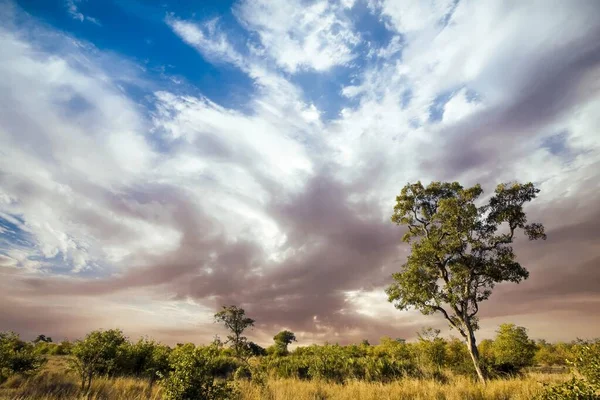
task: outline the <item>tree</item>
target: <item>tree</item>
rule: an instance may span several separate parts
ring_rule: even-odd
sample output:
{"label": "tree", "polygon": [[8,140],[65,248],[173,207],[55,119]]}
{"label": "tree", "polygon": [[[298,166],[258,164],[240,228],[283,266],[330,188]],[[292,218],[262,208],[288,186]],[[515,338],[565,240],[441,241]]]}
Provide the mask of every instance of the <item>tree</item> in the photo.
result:
{"label": "tree", "polygon": [[33,343],[45,342],[46,343],[52,343],[52,339],[53,338],[49,337],[44,336],[46,335],[40,334],[33,341]]}
{"label": "tree", "polygon": [[528,277],[528,271],[518,263],[511,245],[517,230],[523,229],[530,240],[545,238],[543,225],[536,223],[528,224],[523,205],[535,199],[539,190],[531,183],[523,184],[515,183],[498,185],[488,203],[481,206],[474,204],[483,192],[479,184],[466,189],[457,182],[449,183],[433,182],[426,187],[418,183],[405,185],[397,199],[391,219],[395,224],[408,226],[402,240],[411,245],[411,252],[399,273],[392,274],[394,282],[386,289],[389,301],[399,309],[415,308],[425,314],[441,313],[451,326],[457,330],[466,342],[476,371],[481,382],[485,383],[485,378],[481,370],[475,335],[478,325],[479,304],[489,298],[495,285],[505,281],[518,283]]}
{"label": "tree", "polygon": [[273,339],[275,343],[275,347],[276,351],[279,355],[284,355],[288,354],[288,345],[297,340],[294,333],[288,330],[283,330],[274,336]]}
{"label": "tree", "polygon": [[100,330],[91,332],[82,340],[77,341],[74,345],[71,351],[72,356],[71,363],[72,367],[78,374],[81,380],[81,391],[89,391],[93,377],[100,375],[108,375],[115,372],[119,363],[119,357],[122,346],[127,340],[122,331],[117,329],[103,331]]}
{"label": "tree", "polygon": [[515,373],[525,367],[533,365],[536,348],[535,342],[528,338],[526,328],[504,323],[498,328],[496,337],[492,344],[492,350],[496,367],[499,372],[511,373]]}
{"label": "tree", "polygon": [[246,317],[245,310],[234,305],[230,306],[223,306],[223,309],[214,315],[215,321],[223,323],[227,329],[232,333],[226,337],[229,339],[225,343],[230,343],[236,357],[241,360],[244,359],[248,352],[247,345],[247,338],[243,336],[243,332],[249,327],[253,326],[255,321],[253,319]]}

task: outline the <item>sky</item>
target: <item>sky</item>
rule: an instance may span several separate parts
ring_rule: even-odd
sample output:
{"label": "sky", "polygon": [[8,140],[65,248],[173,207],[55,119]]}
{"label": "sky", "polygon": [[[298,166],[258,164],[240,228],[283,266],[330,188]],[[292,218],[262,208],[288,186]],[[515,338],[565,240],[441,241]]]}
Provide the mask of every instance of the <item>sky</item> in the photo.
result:
{"label": "sky", "polygon": [[600,331],[600,7],[598,0],[547,1],[401,0],[251,0],[224,1],[84,0],[0,1],[0,301],[0,330],[13,330],[30,339],[38,334],[73,340],[94,329],[121,328],[132,338],[145,334],[170,344],[189,341],[203,344],[225,333],[211,318],[222,305],[237,304],[257,321],[248,338],[265,345],[282,329],[294,330],[300,344],[376,340],[383,336],[411,339],[424,326],[438,327],[450,336],[442,316],[393,309],[383,290],[407,257],[409,247],[400,240],[405,229],[390,222],[396,195],[407,182],[458,181],[467,186],[480,183],[488,196],[499,182],[534,182],[542,192],[526,209],[530,220],[544,223],[548,237],[544,242],[515,241],[518,260],[531,272],[527,282],[501,285],[480,308],[481,338],[492,337],[499,323],[510,322],[527,327],[531,337],[558,340],[595,337]]}

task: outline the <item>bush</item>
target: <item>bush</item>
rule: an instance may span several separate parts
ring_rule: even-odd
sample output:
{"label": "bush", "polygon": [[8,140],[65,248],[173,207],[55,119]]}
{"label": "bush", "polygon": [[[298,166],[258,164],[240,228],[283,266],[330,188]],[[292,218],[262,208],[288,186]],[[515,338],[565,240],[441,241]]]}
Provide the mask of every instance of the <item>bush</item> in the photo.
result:
{"label": "bush", "polygon": [[90,333],[82,340],[76,342],[71,351],[72,355],[71,364],[73,368],[78,374],[81,380],[81,390],[88,391],[91,386],[92,379],[96,376],[103,375],[117,375],[122,367],[123,345],[128,342],[122,331],[117,329],[103,331],[94,331]]}
{"label": "bush", "polygon": [[446,365],[453,373],[472,376],[475,372],[475,370],[467,347],[465,343],[457,338],[454,338],[447,342]]}
{"label": "bush", "polygon": [[127,342],[122,344],[119,353],[119,362],[118,373],[121,375],[134,376],[140,378],[148,379],[151,388],[153,384],[159,377],[167,374],[170,368],[169,363],[169,355],[171,351],[169,347],[145,338],[141,338],[137,343],[131,344]]}
{"label": "bush", "polygon": [[572,349],[575,356],[571,362],[574,372],[580,376],[574,376],[568,381],[557,385],[547,386],[539,399],[544,400],[596,400],[600,399],[600,338],[593,341],[579,341]]}
{"label": "bush", "polygon": [[238,392],[231,382],[217,377],[224,364],[219,350],[216,346],[196,347],[192,343],[178,347],[172,351],[169,358],[171,369],[167,376],[162,381],[165,400],[186,400],[190,399],[215,400],[221,400],[234,399],[238,397]]}
{"label": "bush", "polygon": [[272,375],[279,378],[314,379],[341,383],[350,380],[365,380],[373,382],[382,382],[394,380],[404,376],[416,376],[418,370],[406,344],[396,342],[384,340],[383,345],[375,346],[362,346],[352,345],[346,346],[330,345],[299,347],[295,351],[284,357],[273,355],[262,360],[265,369]]}
{"label": "bush", "polygon": [[514,374],[518,373],[525,367],[533,365],[536,348],[535,343],[528,337],[526,329],[512,324],[502,324],[497,331],[497,335],[491,346],[494,368],[497,373],[504,374]]}
{"label": "bush", "polygon": [[16,333],[12,332],[0,332],[0,384],[10,376],[15,374],[30,375],[38,371],[47,359],[35,352],[34,346],[30,343],[22,341]]}

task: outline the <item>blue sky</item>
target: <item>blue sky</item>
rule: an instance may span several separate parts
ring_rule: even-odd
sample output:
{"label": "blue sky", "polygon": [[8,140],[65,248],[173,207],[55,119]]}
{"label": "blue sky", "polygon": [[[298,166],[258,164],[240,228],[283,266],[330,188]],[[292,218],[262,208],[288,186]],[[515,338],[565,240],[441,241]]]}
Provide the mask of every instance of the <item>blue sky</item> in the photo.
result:
{"label": "blue sky", "polygon": [[[388,223],[395,196],[407,181],[457,180],[466,185],[481,183],[488,194],[501,181],[534,181],[543,193],[528,212],[546,225],[550,239],[542,244],[516,243],[522,260],[532,277],[519,287],[502,286],[482,310],[482,336],[491,335],[501,321],[526,325],[534,335],[560,340],[589,335],[597,326],[598,287],[598,233],[593,222],[600,217],[597,199],[599,155],[600,6],[593,0],[558,3],[449,0],[254,0],[185,2],[118,0],[0,1],[0,75],[0,290],[0,329],[14,329],[26,335],[78,336],[90,329],[120,327],[132,335],[147,333],[169,342],[210,339],[214,333],[211,315],[221,304],[240,304],[259,322],[253,338],[266,344],[278,329],[292,329],[303,342],[376,340],[382,335],[411,338],[423,325],[445,326],[443,320],[394,310],[382,291],[408,250],[399,242],[403,230]],[[568,319],[571,329],[548,333],[556,318]]]}

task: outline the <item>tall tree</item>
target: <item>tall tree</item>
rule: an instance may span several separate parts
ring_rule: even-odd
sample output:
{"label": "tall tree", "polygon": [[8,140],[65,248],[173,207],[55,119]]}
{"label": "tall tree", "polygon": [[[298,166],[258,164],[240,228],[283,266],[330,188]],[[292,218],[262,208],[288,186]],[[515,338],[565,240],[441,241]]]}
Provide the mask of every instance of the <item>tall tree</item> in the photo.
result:
{"label": "tall tree", "polygon": [[288,354],[288,345],[293,342],[297,341],[296,337],[294,333],[288,330],[283,330],[274,336],[273,339],[275,343],[275,348],[278,354],[283,355]]}
{"label": "tall tree", "polygon": [[227,337],[228,338],[227,343],[230,343],[235,355],[239,359],[244,359],[244,356],[248,353],[247,348],[247,338],[243,336],[243,332],[249,327],[253,326],[255,321],[253,319],[246,317],[245,310],[234,305],[230,306],[223,306],[221,311],[220,311],[214,315],[215,321],[223,323],[230,333]]}
{"label": "tall tree", "polygon": [[518,283],[528,277],[528,271],[518,263],[511,245],[517,230],[522,229],[530,240],[545,239],[544,226],[538,223],[528,224],[523,205],[535,199],[539,190],[531,183],[523,184],[515,183],[499,184],[487,204],[479,206],[475,204],[483,192],[479,184],[466,189],[457,182],[433,182],[426,187],[418,183],[405,185],[397,199],[391,219],[395,224],[408,226],[403,241],[411,244],[411,252],[399,273],[392,274],[394,282],[386,289],[389,301],[399,309],[415,308],[425,314],[441,313],[451,326],[457,330],[466,342],[479,379],[485,384],[485,378],[482,372],[474,333],[478,328],[479,303],[488,299],[497,283],[508,281]]}

